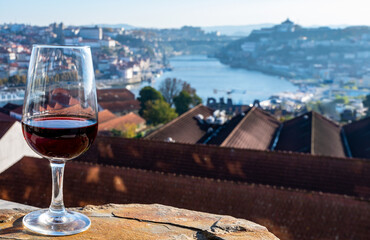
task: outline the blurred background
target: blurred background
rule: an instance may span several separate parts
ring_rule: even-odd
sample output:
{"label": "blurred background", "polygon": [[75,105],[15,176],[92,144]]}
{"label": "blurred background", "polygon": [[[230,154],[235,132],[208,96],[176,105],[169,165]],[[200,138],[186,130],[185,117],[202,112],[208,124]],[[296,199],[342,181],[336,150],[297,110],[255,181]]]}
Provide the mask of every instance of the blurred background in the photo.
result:
{"label": "blurred background", "polygon": [[[365,0],[341,1],[266,0],[256,1],[227,0],[150,1],[146,0],[132,1],[69,1],[0,1],[0,199],[47,208],[51,191],[48,161],[40,159],[24,142],[20,125],[28,67],[33,44],[67,45],[91,46],[99,106],[99,132],[96,141],[87,153],[67,164],[65,183],[65,201],[67,206],[83,206],[87,204],[126,203],[157,203],[248,219],[263,225],[281,239],[367,239],[369,235],[370,217],[370,18],[367,11],[370,4]],[[49,108],[73,106],[74,94],[60,91],[55,93],[56,102]],[[62,86],[74,77],[66,72],[73,70],[73,63],[62,74],[50,80]]]}

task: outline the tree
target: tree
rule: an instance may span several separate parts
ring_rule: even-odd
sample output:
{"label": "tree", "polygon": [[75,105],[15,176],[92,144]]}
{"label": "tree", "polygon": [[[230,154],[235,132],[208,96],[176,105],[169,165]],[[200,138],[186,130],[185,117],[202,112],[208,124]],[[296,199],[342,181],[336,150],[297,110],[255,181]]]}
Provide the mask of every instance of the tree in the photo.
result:
{"label": "tree", "polygon": [[180,115],[189,110],[190,105],[192,102],[192,98],[189,93],[185,91],[181,91],[180,94],[173,99],[176,110],[176,112]]}
{"label": "tree", "polygon": [[171,107],[173,104],[173,98],[179,94],[182,88],[183,83],[184,82],[179,79],[173,78],[166,78],[160,85],[159,90],[162,94],[164,98],[170,105]]}
{"label": "tree", "polygon": [[163,100],[163,97],[161,93],[155,89],[149,86],[145,86],[147,87],[142,88],[139,93],[138,101],[140,101],[140,104],[141,108],[139,112],[140,115],[143,116],[144,111],[146,108],[146,104],[148,101]]}
{"label": "tree", "polygon": [[178,114],[182,114],[187,111],[191,108],[201,103],[202,103],[202,99],[197,95],[196,94],[194,90],[193,94],[191,94],[188,92],[184,90],[182,90],[178,96],[174,97],[174,101],[173,99],[175,105],[176,111]]}
{"label": "tree", "polygon": [[174,101],[176,109],[177,114],[181,114],[187,111],[191,108],[197,105],[202,103],[202,99],[196,94],[196,90],[190,86],[190,84],[186,82],[182,82],[182,90],[178,96],[174,97],[173,101]]}
{"label": "tree", "polygon": [[202,103],[202,99],[196,94],[196,90],[190,86],[190,84],[186,82],[183,82],[182,91],[184,91],[188,93],[191,97],[192,98],[191,105],[194,106],[195,106]]}
{"label": "tree", "polygon": [[196,93],[196,90],[190,86],[190,84],[186,82],[183,82],[182,89],[182,90],[187,92],[191,95]]}
{"label": "tree", "polygon": [[159,100],[151,101],[147,101],[145,105],[146,105],[145,109],[143,112],[143,116],[148,122],[153,124],[156,125],[162,123],[166,123],[177,117],[178,115],[173,108],[171,108],[169,104],[165,101],[162,99],[157,99]]}

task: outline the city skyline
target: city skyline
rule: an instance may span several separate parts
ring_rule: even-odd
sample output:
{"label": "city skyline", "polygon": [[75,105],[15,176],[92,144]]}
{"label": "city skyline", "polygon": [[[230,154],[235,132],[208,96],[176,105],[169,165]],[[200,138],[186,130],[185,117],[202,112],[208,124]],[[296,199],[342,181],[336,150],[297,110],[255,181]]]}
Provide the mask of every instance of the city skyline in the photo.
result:
{"label": "city skyline", "polygon": [[321,25],[370,25],[370,17],[367,12],[367,8],[370,4],[366,0],[340,1],[331,0],[325,1],[312,0],[308,3],[302,0],[293,1],[285,0],[275,1],[271,0],[253,1],[232,0],[234,1],[217,0],[213,1],[209,0],[198,1],[190,0],[185,3],[162,0],[152,2],[148,0],[139,0],[135,2],[108,0],[102,2],[95,0],[72,1],[70,0],[50,2],[43,0],[28,1],[20,0],[15,2],[7,1],[0,1],[0,24],[7,23],[21,23],[44,26],[54,22],[62,22],[68,25],[113,24],[128,24],[138,27],[175,28],[187,25],[207,27],[206,26],[244,25],[269,23],[276,24],[288,18],[297,23],[304,26]]}

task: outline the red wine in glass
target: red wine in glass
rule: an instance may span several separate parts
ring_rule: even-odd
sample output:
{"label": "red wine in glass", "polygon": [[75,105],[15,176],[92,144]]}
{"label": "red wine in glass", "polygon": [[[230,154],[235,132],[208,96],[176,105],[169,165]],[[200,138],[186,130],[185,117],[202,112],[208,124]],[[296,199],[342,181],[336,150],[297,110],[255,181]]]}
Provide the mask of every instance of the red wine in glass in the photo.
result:
{"label": "red wine in glass", "polygon": [[32,119],[22,123],[22,128],[25,139],[32,148],[37,152],[47,158],[62,159],[73,159],[88,150],[95,138],[97,133],[98,125],[96,120],[78,117],[44,117]]}
{"label": "red wine in glass", "polygon": [[35,152],[49,160],[52,173],[52,195],[50,207],[32,212],[23,217],[22,223],[27,229],[40,234],[54,236],[63,236],[75,234],[85,231],[92,225],[89,218],[81,213],[65,209],[63,199],[63,178],[65,165],[67,161],[77,157],[87,151],[96,137],[98,125],[98,108],[93,64],[90,47],[84,46],[34,45],[32,51],[29,67],[22,117],[22,129],[25,140]]}

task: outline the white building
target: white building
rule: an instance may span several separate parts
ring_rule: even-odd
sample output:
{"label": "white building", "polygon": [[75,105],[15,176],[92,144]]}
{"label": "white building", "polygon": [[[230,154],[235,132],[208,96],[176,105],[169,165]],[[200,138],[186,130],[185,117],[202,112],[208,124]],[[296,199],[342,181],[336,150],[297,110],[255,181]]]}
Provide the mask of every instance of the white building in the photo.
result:
{"label": "white building", "polygon": [[85,46],[90,46],[92,48],[99,48],[100,46],[100,42],[97,40],[83,40],[78,44]]}
{"label": "white building", "polygon": [[93,27],[95,28],[81,28],[79,34],[83,39],[88,39],[101,40],[103,37],[103,33],[102,28],[98,27]]}
{"label": "white building", "polygon": [[120,76],[125,79],[129,79],[133,78],[134,73],[133,68],[121,68],[117,70]]}
{"label": "white building", "polygon": [[78,45],[82,40],[82,38],[80,37],[66,37],[64,40],[65,45]]}
{"label": "white building", "polygon": [[103,39],[105,40],[101,40],[100,43],[101,47],[115,48],[114,47],[116,46],[116,42],[114,40],[110,39]]}

